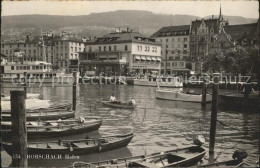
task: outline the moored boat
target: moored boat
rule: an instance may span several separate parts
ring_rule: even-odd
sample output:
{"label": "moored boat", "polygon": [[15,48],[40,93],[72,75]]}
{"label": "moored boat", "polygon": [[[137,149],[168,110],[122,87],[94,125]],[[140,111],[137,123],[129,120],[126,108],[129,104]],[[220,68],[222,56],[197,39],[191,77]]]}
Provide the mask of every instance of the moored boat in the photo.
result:
{"label": "moored boat", "polygon": [[129,157],[125,158],[121,158],[96,162],[89,163],[75,162],[72,167],[127,167],[153,167],[151,168],[160,167],[180,167],[195,166],[204,156],[206,152],[202,147],[193,145],[188,147],[170,150],[162,152],[153,153],[149,155],[142,155]]}
{"label": "moored boat", "polygon": [[[58,121],[60,120],[56,121],[52,121],[44,122],[45,121],[38,122],[27,122],[27,136],[29,139],[36,138],[56,137],[69,135],[73,135],[81,133],[85,133],[97,130],[99,129],[103,121],[99,120],[66,120]],[[1,125],[2,131],[1,129],[1,134],[3,139],[7,140],[11,139],[12,135],[11,126],[11,122],[2,122]]]}
{"label": "moored boat", "polygon": [[134,79],[134,85],[145,86],[149,86],[158,87],[156,86],[164,87],[179,88],[183,87],[183,83],[179,77],[149,77],[150,78],[138,79]]}
{"label": "moored boat", "polygon": [[[27,121],[31,121],[44,120],[53,120],[64,119],[73,118],[75,114],[75,112],[73,111],[59,111],[57,112],[37,112],[27,113],[26,115]],[[2,121],[11,121],[11,114],[9,113],[10,114],[4,113],[6,114],[1,114],[1,117]]]}
{"label": "moored boat", "polygon": [[[41,107],[30,109],[26,109],[27,114],[28,113],[43,112],[51,112],[64,111],[71,110],[71,104],[69,103],[62,103],[64,104],[51,105],[47,108],[43,107],[42,109]],[[4,110],[3,112],[2,110],[2,114],[6,113],[10,113],[12,111],[8,110]]]}
{"label": "moored boat", "polygon": [[[31,93],[27,93],[27,99],[38,99],[40,95],[41,94]],[[5,95],[1,95],[1,100],[4,101],[10,101],[10,96]]]}
{"label": "moored boat", "polygon": [[[93,153],[97,153],[112,150],[123,147],[127,146],[130,142],[134,136],[133,134],[127,134],[123,135],[118,135],[105,137],[97,138],[92,138],[73,140],[62,140],[60,139],[56,141],[46,142],[29,142],[28,145],[28,154],[50,154],[48,155],[56,154],[60,155],[64,157],[66,155],[85,155]],[[12,150],[12,143],[2,142],[2,144],[6,152],[10,155],[11,155],[15,152]]]}
{"label": "moored boat", "polygon": [[[202,102],[202,94],[199,94],[187,92],[182,92],[174,90],[161,89],[157,89],[159,90],[156,90],[156,98],[159,99],[171,100],[178,101],[197,102]],[[208,102],[212,101],[212,96],[208,94],[206,96],[206,102]]]}
{"label": "moored boat", "polygon": [[102,104],[112,107],[119,108],[130,109],[134,109],[135,107],[136,106],[127,102],[115,102],[105,101],[101,101]]}
{"label": "moored boat", "polygon": [[231,160],[219,162],[211,163],[197,166],[200,168],[217,167],[223,167],[227,168],[225,167],[239,168],[241,167],[242,168],[243,163],[243,159],[247,158],[248,155],[246,151],[244,150],[236,150],[233,154],[232,158],[234,159],[232,160]]}

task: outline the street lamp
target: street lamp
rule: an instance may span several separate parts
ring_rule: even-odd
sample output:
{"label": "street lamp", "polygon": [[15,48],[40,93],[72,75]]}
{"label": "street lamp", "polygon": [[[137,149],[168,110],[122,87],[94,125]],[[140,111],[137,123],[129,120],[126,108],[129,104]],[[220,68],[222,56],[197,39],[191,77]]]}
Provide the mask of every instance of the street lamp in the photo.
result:
{"label": "street lamp", "polygon": [[97,77],[96,72],[97,67],[95,66],[94,68],[95,72],[95,77],[96,75]]}

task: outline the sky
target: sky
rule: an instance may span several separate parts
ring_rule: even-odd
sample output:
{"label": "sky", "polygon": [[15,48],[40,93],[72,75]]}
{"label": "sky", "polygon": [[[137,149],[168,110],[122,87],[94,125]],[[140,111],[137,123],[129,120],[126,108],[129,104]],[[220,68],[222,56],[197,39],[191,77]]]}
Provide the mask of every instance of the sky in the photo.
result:
{"label": "sky", "polygon": [[39,14],[56,15],[87,15],[91,13],[97,13],[110,11],[125,10],[145,10],[150,11],[155,13],[168,14],[173,14],[171,15],[180,14],[192,15],[196,16],[203,17],[211,15],[219,15],[220,4],[222,9],[222,14],[230,16],[242,16],[248,18],[259,18],[258,10],[258,1],[192,1],[74,1],[46,1],[42,0],[38,1],[7,1],[3,0],[2,3],[2,16],[13,15]]}

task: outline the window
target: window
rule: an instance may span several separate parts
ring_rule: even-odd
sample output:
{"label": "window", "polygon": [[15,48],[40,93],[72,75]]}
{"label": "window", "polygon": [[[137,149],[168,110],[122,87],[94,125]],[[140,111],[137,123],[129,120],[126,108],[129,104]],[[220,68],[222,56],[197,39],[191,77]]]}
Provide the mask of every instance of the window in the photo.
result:
{"label": "window", "polygon": [[166,45],[166,48],[168,48],[168,45]]}
{"label": "window", "polygon": [[8,50],[6,50],[6,54],[8,54]]}
{"label": "window", "polygon": [[126,44],[125,46],[125,51],[129,50],[128,49],[128,46]]}
{"label": "window", "polygon": [[178,38],[178,42],[182,41],[181,40],[181,38]]}
{"label": "window", "polygon": [[14,66],[11,66],[11,70],[14,70]]}
{"label": "window", "polygon": [[163,61],[161,64],[162,68],[164,65]]}
{"label": "window", "polygon": [[187,48],[187,44],[184,44],[184,48]]}
{"label": "window", "polygon": [[163,39],[160,39],[160,42],[163,42]]}
{"label": "window", "polygon": [[99,51],[101,51],[101,46],[99,46]]}
{"label": "window", "polygon": [[173,57],[169,57],[169,60],[173,60]]}
{"label": "window", "polygon": [[184,38],[184,42],[187,42],[187,38]]}
{"label": "window", "polygon": [[174,42],[174,38],[172,38],[172,42]]}
{"label": "window", "polygon": [[117,51],[117,46],[115,44],[114,49],[114,51]]}
{"label": "window", "polygon": [[187,50],[185,50],[184,49],[183,54],[187,54]]}
{"label": "window", "polygon": [[104,48],[104,51],[106,51],[106,46],[102,47]]}
{"label": "window", "polygon": [[112,50],[110,45],[109,47],[109,51],[111,51]]}
{"label": "window", "polygon": [[172,54],[174,54],[174,51],[171,51]]}
{"label": "window", "polygon": [[180,48],[180,46],[182,45],[178,44],[178,48]]}
{"label": "window", "polygon": [[221,47],[225,47],[225,42],[221,42]]}
{"label": "window", "polygon": [[168,61],[166,65],[167,65],[168,68],[170,65],[170,63]]}
{"label": "window", "polygon": [[150,47],[148,45],[147,49],[148,53],[150,51]]}
{"label": "window", "polygon": [[89,50],[89,52],[92,52],[92,47],[90,45]]}
{"label": "window", "polygon": [[166,39],[166,42],[168,42],[168,39]]}

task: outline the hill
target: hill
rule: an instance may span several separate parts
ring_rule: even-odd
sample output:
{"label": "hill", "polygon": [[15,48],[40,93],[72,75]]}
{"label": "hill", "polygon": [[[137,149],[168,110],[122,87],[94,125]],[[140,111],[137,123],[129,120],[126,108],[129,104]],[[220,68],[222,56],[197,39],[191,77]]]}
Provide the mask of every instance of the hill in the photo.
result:
{"label": "hill", "polygon": [[[191,20],[200,19],[200,17],[189,15],[172,15],[153,13],[148,11],[128,10],[121,10],[117,11],[98,13],[93,13],[88,15],[74,16],[41,15],[28,15],[6,16],[1,17],[2,22],[1,26],[3,35],[13,34],[11,35],[24,34],[30,32],[33,34],[39,33],[41,28],[43,31],[52,30],[68,30],[72,32],[75,32],[81,35],[86,35],[99,36],[111,32],[114,28],[122,26],[129,26],[139,28],[139,31],[147,35],[150,35],[162,27],[166,26],[175,25],[183,25],[190,24]],[[223,16],[229,20],[230,24],[243,24],[255,22],[257,20],[234,16]]]}

